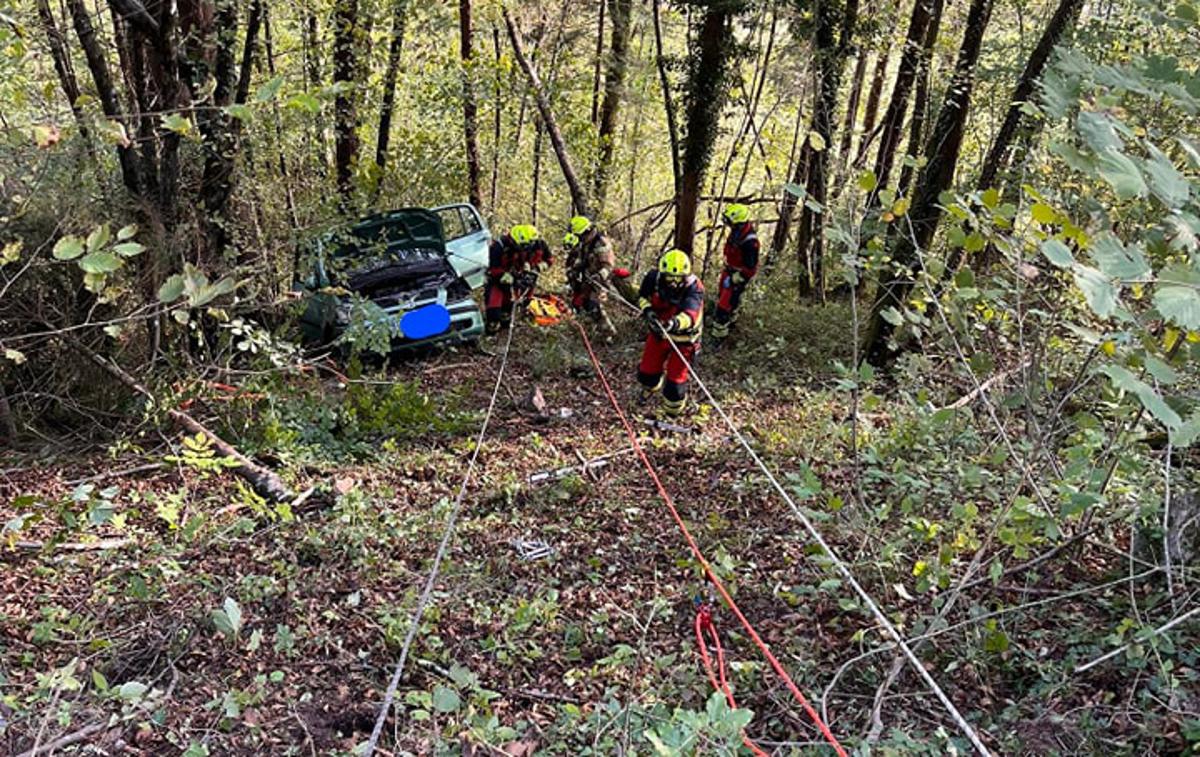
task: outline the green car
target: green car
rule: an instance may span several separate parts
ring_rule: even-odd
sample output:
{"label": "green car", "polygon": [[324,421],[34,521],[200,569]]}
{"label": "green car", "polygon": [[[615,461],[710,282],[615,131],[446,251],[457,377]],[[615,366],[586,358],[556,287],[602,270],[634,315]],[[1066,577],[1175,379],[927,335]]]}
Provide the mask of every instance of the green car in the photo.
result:
{"label": "green car", "polygon": [[[297,270],[307,272],[297,278],[295,287],[307,301],[301,320],[302,334],[307,344],[326,345],[337,343],[351,325],[355,312],[377,320],[369,325],[388,329],[391,352],[423,346],[472,342],[484,333],[484,321],[469,284],[449,261],[442,223],[437,213],[423,208],[404,208],[368,216],[350,226],[322,235],[301,252]],[[367,302],[376,307],[361,308]]]}

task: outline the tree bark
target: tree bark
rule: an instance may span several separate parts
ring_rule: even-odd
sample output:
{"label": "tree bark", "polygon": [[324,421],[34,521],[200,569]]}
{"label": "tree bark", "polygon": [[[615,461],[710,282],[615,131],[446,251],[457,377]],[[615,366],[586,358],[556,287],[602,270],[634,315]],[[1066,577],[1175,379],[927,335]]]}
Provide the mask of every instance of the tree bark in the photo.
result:
{"label": "tree bark", "polygon": [[321,74],[319,50],[319,32],[318,19],[315,12],[311,12],[306,16],[304,32],[304,45],[307,52],[305,63],[310,89],[316,90],[321,87]]}
{"label": "tree bark", "polygon": [[620,106],[625,93],[625,81],[628,64],[628,54],[630,38],[630,20],[633,4],[632,0],[608,0],[610,7],[610,17],[612,29],[610,55],[604,79],[604,97],[600,113],[598,134],[600,149],[599,163],[596,175],[594,193],[596,212],[603,212],[615,151],[615,140]]}
{"label": "tree bark", "polygon": [[9,403],[2,387],[0,387],[0,447],[14,447],[16,443],[17,433],[17,429]]}
{"label": "tree bark", "polygon": [[590,120],[595,127],[599,122],[599,115],[602,65],[603,59],[604,41],[605,19],[607,0],[600,0],[599,4],[598,21],[594,61]]}
{"label": "tree bark", "polygon": [[499,29],[493,23],[492,34],[496,65],[494,79],[493,108],[493,131],[492,158],[489,207],[494,211],[497,203],[501,146],[502,122],[502,95],[501,66],[502,55]]}
{"label": "tree bark", "polygon": [[[404,40],[408,0],[393,0],[393,14],[387,66],[384,79],[375,158],[375,162],[381,173],[386,163],[395,99],[395,92]],[[379,180],[382,184],[382,175]]]}
{"label": "tree bark", "polygon": [[88,131],[81,108],[76,104],[81,93],[62,32],[59,27],[48,0],[37,0],[37,11],[50,48],[51,55],[61,88],[73,113],[81,134],[87,142]]}
{"label": "tree bark", "polygon": [[359,145],[357,130],[358,123],[356,103],[353,89],[357,70],[356,53],[356,39],[358,28],[358,0],[336,0],[335,8],[333,60],[333,82],[341,85],[335,98],[335,160],[336,180],[342,211],[347,213],[351,205],[353,190],[353,168]]}
{"label": "tree bark", "polygon": [[652,9],[656,48],[656,65],[659,76],[668,128],[674,193],[677,198],[682,190],[680,142],[676,111],[664,53],[661,23],[661,0],[652,0]]}
{"label": "tree bark", "polygon": [[478,146],[477,107],[471,63],[473,53],[472,38],[471,0],[459,0],[460,54],[463,66],[463,100],[464,128],[469,200],[476,208],[482,208],[481,176],[480,161]]}
{"label": "tree bark", "polygon": [[550,106],[549,100],[536,72],[525,54],[520,35],[506,7],[502,9],[502,14],[513,50],[519,65],[528,78],[538,110],[572,197],[576,212],[589,215],[590,211],[582,185],[574,168],[563,137]]}
{"label": "tree bark", "polygon": [[869,135],[875,130],[882,90],[886,77],[886,73],[889,60],[889,51],[885,49],[878,52],[870,88],[864,110],[864,120],[863,131],[864,135]]}
{"label": "tree bark", "polygon": [[[217,6],[215,21],[215,37],[216,49],[214,73],[215,83],[212,100],[214,110],[204,113],[199,119],[205,154],[205,160],[200,190],[200,202],[205,211],[203,218],[208,258],[213,260],[223,251],[230,238],[227,208],[233,185],[232,177],[236,142],[234,120],[222,109],[231,104],[237,85],[237,73],[235,51],[238,30],[237,5],[236,0],[220,0]],[[254,39],[248,39],[248,47],[252,48]]]}
{"label": "tree bark", "polygon": [[993,0],[972,0],[953,76],[947,90],[926,154],[927,160],[908,215],[910,223],[892,225],[897,237],[891,253],[896,267],[882,273],[872,310],[865,350],[867,360],[876,365],[888,363],[896,354],[888,344],[895,327],[883,316],[889,308],[902,309],[923,265],[920,257],[929,246],[941,217],[940,194],[951,186],[956,168],[968,114],[976,64],[993,5]]}
{"label": "tree bark", "polygon": [[899,147],[910,94],[917,75],[924,41],[931,16],[932,4],[939,0],[915,0],[907,31],[897,76],[881,126],[879,147],[874,168],[876,179],[876,188],[870,195],[868,206],[877,204],[879,191],[888,187],[896,153]]}
{"label": "tree bark", "polygon": [[254,0],[251,6],[247,25],[246,36],[234,100],[238,104],[244,104],[248,98],[250,85],[253,75],[254,57],[257,46],[259,33],[262,26],[264,15],[264,9],[262,0]]}
{"label": "tree bark", "polygon": [[[91,74],[103,112],[108,118],[116,120],[124,125],[117,96],[104,52],[96,35],[91,16],[81,0],[67,0],[67,4]],[[117,150],[123,182],[130,193],[137,197],[141,197],[141,185],[135,156],[131,145],[118,145]]]}
{"label": "tree bark", "polygon": [[864,51],[859,51],[853,74],[843,125],[843,130],[839,152],[839,158],[843,163],[849,161],[851,152],[852,140],[857,123],[859,106],[865,77],[867,55]]}
{"label": "tree bark", "polygon": [[1012,156],[1010,148],[1023,118],[1022,105],[1034,98],[1037,85],[1059,40],[1075,26],[1083,6],[1083,0],[1061,0],[1031,54],[1014,90],[1006,116],[984,162],[978,184],[979,189],[987,189],[996,185],[997,176],[1006,171]]}
{"label": "tree bark", "polygon": [[674,238],[675,247],[689,253],[693,251],[694,233],[702,182],[716,138],[721,113],[726,97],[726,83],[732,44],[732,16],[725,6],[716,3],[705,9],[688,61],[688,84],[686,88],[685,107],[687,130],[682,147],[681,186],[677,195]]}
{"label": "tree bark", "polygon": [[830,0],[819,0],[815,9],[814,30],[817,63],[816,74],[819,80],[814,92],[813,130],[824,144],[817,150],[811,137],[805,143],[807,171],[806,201],[802,209],[797,242],[797,253],[800,265],[798,287],[801,297],[813,294],[824,299],[824,227],[823,220],[828,188],[828,148],[833,142],[833,123],[842,72],[850,47],[852,31],[857,22],[857,0],[847,0],[840,21],[840,33],[837,28],[839,21]]}
{"label": "tree bark", "polygon": [[913,110],[910,122],[906,153],[907,160],[903,163],[897,189],[899,195],[906,195],[915,172],[915,163],[923,150],[924,131],[929,105],[930,95],[929,91],[933,58],[933,49],[939,33],[944,6],[944,0],[932,0],[931,15],[923,41],[915,87]]}

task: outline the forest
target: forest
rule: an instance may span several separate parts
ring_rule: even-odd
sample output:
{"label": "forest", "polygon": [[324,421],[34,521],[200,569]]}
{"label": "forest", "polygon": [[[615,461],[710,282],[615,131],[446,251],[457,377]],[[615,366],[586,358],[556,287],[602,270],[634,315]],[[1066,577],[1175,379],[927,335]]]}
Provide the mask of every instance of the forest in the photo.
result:
{"label": "forest", "polygon": [[1200,755],[1200,1],[1181,0],[0,0],[0,755],[46,755]]}

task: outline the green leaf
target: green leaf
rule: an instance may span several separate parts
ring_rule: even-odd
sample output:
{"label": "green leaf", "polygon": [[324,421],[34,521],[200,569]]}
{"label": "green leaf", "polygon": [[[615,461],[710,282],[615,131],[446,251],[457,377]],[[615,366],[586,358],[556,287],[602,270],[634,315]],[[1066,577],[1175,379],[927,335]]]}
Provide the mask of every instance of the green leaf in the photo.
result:
{"label": "green leaf", "polygon": [[981,197],[981,201],[986,208],[993,210],[999,206],[1001,198],[999,190],[995,188],[989,188],[982,193]]}
{"label": "green leaf", "polygon": [[1043,242],[1041,246],[1041,251],[1050,262],[1057,267],[1066,269],[1072,267],[1075,262],[1071,250],[1061,241],[1052,237]]}
{"label": "green leaf", "polygon": [[1152,157],[1143,163],[1151,191],[1160,199],[1167,208],[1174,209],[1180,209],[1186,204],[1189,198],[1190,186],[1188,181],[1175,167],[1169,159],[1162,151],[1152,145],[1148,147]]}
{"label": "green leaf", "polygon": [[162,126],[168,130],[186,137],[192,133],[193,129],[193,125],[191,121],[185,117],[177,113],[172,113],[162,117]]}
{"label": "green leaf", "polygon": [[1115,150],[1111,149],[1101,153],[1098,158],[1098,169],[1101,175],[1112,187],[1118,198],[1122,200],[1145,197],[1148,191],[1146,184],[1137,165],[1127,156]]}
{"label": "green leaf", "polygon": [[803,199],[807,193],[806,188],[802,185],[788,182],[784,186],[785,192],[797,198]]}
{"label": "green leaf", "polygon": [[824,150],[827,146],[825,138],[819,133],[815,131],[811,131],[808,136],[808,142],[813,151],[818,152],[818,153]]}
{"label": "green leaf", "polygon": [[1200,411],[1197,411],[1185,422],[1178,428],[1171,431],[1169,437],[1172,444],[1176,447],[1181,449],[1191,446],[1200,436]]}
{"label": "green leaf", "polygon": [[111,239],[111,233],[109,225],[105,223],[94,229],[87,239],[87,250],[90,252],[95,252],[103,248]]}
{"label": "green leaf", "polygon": [[312,114],[319,114],[322,108],[322,103],[320,99],[308,93],[300,93],[292,97],[286,102],[285,107],[295,110],[306,112]]}
{"label": "green leaf", "polygon": [[125,241],[135,236],[139,228],[137,224],[130,224],[121,228],[117,233],[117,241]]}
{"label": "green leaf", "polygon": [[235,632],[240,631],[242,624],[242,613],[240,607],[236,601],[230,597],[226,597],[223,604],[223,608],[234,628]]}
{"label": "green leaf", "polygon": [[132,257],[141,253],[145,250],[144,246],[136,242],[124,242],[113,246],[112,251],[123,257]]}
{"label": "green leaf", "polygon": [[117,270],[123,265],[123,261],[117,256],[108,252],[93,252],[82,258],[78,263],[79,267],[86,273],[93,274],[103,274],[110,273]]}
{"label": "green leaf", "polygon": [[108,691],[109,687],[108,681],[102,673],[95,669],[92,669],[92,678],[93,684],[97,691],[102,693]]}
{"label": "green leaf", "polygon": [[1180,327],[1189,330],[1200,330],[1200,293],[1194,286],[1182,285],[1161,285],[1156,288],[1154,295],[1154,304],[1163,317]]}
{"label": "green leaf", "polygon": [[1031,216],[1035,222],[1043,224],[1052,224],[1057,222],[1058,218],[1058,213],[1050,206],[1043,203],[1035,203],[1031,208]]}
{"label": "green leaf", "polygon": [[1110,378],[1114,387],[1118,389],[1135,395],[1147,411],[1171,430],[1179,429],[1182,425],[1182,420],[1176,411],[1166,404],[1161,395],[1152,387],[1139,379],[1127,369],[1118,365],[1111,364],[1103,366],[1100,370]]}
{"label": "green leaf", "polygon": [[458,693],[454,689],[439,685],[434,688],[432,699],[432,706],[438,711],[444,713],[449,713],[458,710],[461,704],[461,699]]}
{"label": "green leaf", "polygon": [[1116,236],[1109,232],[1104,232],[1092,241],[1090,252],[1099,269],[1106,275],[1110,277],[1125,280],[1141,278],[1150,273],[1150,268],[1141,251],[1136,244],[1124,245]]}
{"label": "green leaf", "polygon": [[254,99],[259,103],[267,102],[275,98],[282,85],[283,81],[282,76],[276,76],[261,86],[256,93]]}
{"label": "green leaf", "polygon": [[1077,286],[1083,293],[1088,304],[1095,314],[1103,318],[1108,318],[1114,313],[1117,301],[1117,292],[1110,279],[1096,269],[1077,263],[1074,268],[1074,279]]}
{"label": "green leaf", "polygon": [[177,273],[168,278],[160,287],[158,291],[158,298],[161,303],[169,303],[173,302],[181,297],[184,291],[184,284],[183,277]]}
{"label": "green leaf", "polygon": [[242,122],[249,122],[253,115],[252,109],[247,105],[240,103],[236,103],[224,107],[224,111],[230,116]]}
{"label": "green leaf", "polygon": [[73,235],[67,235],[58,240],[53,249],[52,254],[55,259],[65,261],[73,260],[83,254],[84,250],[84,244],[81,239]]}
{"label": "green leaf", "polygon": [[1098,154],[1102,154],[1110,150],[1117,152],[1124,148],[1124,142],[1117,133],[1112,121],[1107,114],[1090,111],[1081,111],[1077,118],[1077,129],[1089,147]]}
{"label": "green leaf", "polygon": [[875,189],[878,184],[877,178],[873,171],[867,170],[860,175],[857,181],[857,185],[859,189],[865,192],[869,192]]}
{"label": "green leaf", "polygon": [[117,693],[120,698],[127,701],[139,699],[147,692],[148,686],[137,681],[129,681],[124,683],[117,689]]}
{"label": "green leaf", "polygon": [[1195,6],[1187,2],[1178,2],[1175,9],[1176,17],[1184,21],[1195,23],[1200,21],[1200,13]]}
{"label": "green leaf", "polygon": [[1178,375],[1174,369],[1165,362],[1152,355],[1146,355],[1144,359],[1145,368],[1160,384],[1171,385],[1178,381]]}

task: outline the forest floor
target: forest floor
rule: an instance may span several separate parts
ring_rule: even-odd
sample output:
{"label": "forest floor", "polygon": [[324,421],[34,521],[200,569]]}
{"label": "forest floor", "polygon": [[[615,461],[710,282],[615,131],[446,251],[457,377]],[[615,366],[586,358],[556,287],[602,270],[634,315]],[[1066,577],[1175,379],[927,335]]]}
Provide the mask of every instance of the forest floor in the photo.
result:
{"label": "forest floor", "polygon": [[[348,384],[332,374],[284,377],[289,393],[246,399],[242,411],[218,407],[242,447],[277,465],[297,492],[316,485],[321,491],[290,511],[266,507],[203,454],[179,449],[177,440],[148,429],[138,448],[6,462],[0,482],[0,523],[37,511],[9,543],[43,541],[49,546],[0,551],[0,752],[13,754],[75,734],[112,754],[347,754],[368,736],[473,445],[501,359],[458,350],[400,363]],[[382,754],[649,754],[670,729],[691,728],[699,752],[720,753],[718,723],[701,727],[677,716],[680,709],[704,713],[711,691],[696,653],[693,598],[705,592],[698,566],[636,459],[570,324],[544,331],[520,324],[500,399],[463,510],[384,736]],[[870,725],[873,695],[893,659],[890,651],[849,664],[883,639],[849,591],[819,559],[800,525],[706,407],[699,408],[694,435],[647,431],[643,439],[697,540],[745,612],[812,701],[824,701],[832,730],[857,745]],[[758,339],[701,359],[700,367],[727,409],[824,530],[836,550],[854,559],[875,536],[850,524],[855,469],[848,452],[849,394],[833,392],[827,357],[848,344]],[[1131,682],[1105,678],[1080,687],[1061,680],[1057,700],[1035,692],[1027,668],[989,673],[978,649],[934,674],[1000,753],[1015,738],[1035,753],[1070,753],[1085,747],[1082,719],[1117,717]],[[726,612],[717,611],[740,704],[756,713],[748,732],[769,752],[824,753],[819,735]],[[885,741],[895,753],[946,753],[955,728],[908,673],[884,699]],[[1035,661],[1064,657],[1073,645],[1088,655],[1120,614],[1093,594],[1055,603],[1055,612],[1079,625],[1068,634],[1032,631],[1008,652]],[[1062,570],[996,592],[1021,592],[1014,604],[1122,575],[1122,557],[1086,547]],[[895,619],[910,630],[937,609],[865,562],[856,567]],[[600,350],[604,367],[630,406],[639,344],[631,336]],[[535,484],[530,476],[615,452],[603,467]],[[886,406],[860,415],[860,436],[885,432],[892,419]],[[1104,731],[1116,746],[1136,744],[1137,722],[1110,722]],[[544,540],[553,553],[523,561],[513,543],[519,539]],[[536,386],[545,394],[548,421],[525,409],[525,395]],[[150,462],[163,467],[124,474]]]}

